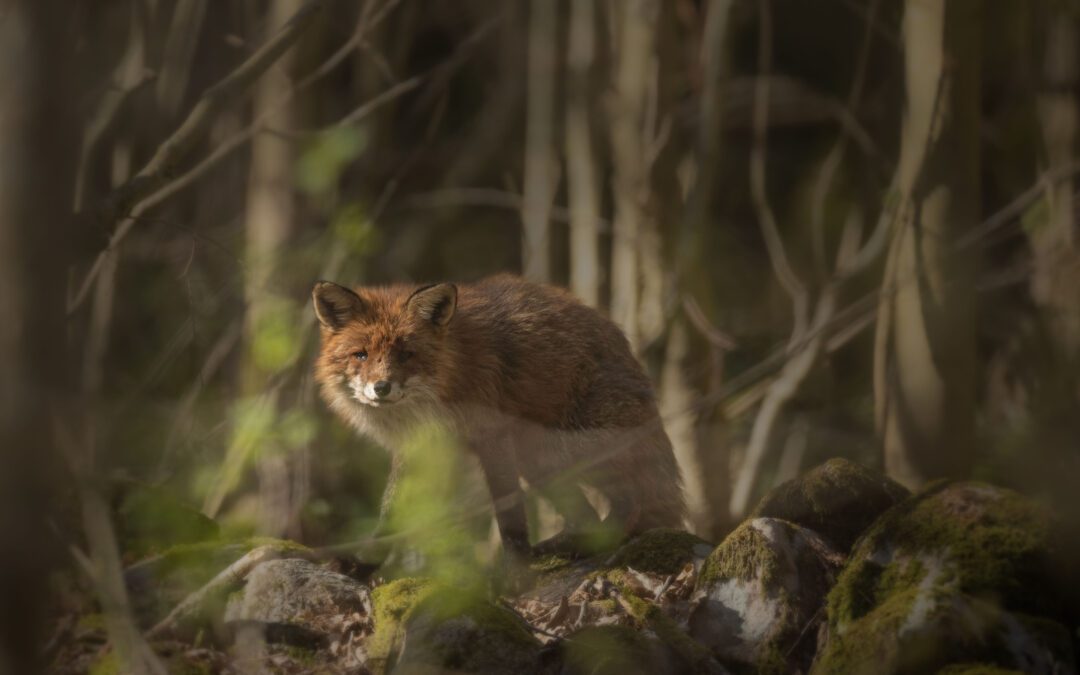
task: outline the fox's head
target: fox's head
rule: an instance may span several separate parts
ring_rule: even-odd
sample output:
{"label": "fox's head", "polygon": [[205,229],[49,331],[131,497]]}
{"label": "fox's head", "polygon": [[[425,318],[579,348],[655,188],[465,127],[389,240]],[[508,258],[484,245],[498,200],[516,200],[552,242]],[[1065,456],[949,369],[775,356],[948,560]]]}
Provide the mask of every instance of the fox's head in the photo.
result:
{"label": "fox's head", "polygon": [[457,304],[457,288],[452,284],[445,283],[422,287],[411,292],[405,287],[359,289],[359,293],[331,282],[317,282],[312,293],[315,313],[321,325],[322,347],[316,367],[317,375],[329,395],[338,401],[343,397],[373,408],[391,406],[436,395],[439,375],[447,360],[443,343]]}

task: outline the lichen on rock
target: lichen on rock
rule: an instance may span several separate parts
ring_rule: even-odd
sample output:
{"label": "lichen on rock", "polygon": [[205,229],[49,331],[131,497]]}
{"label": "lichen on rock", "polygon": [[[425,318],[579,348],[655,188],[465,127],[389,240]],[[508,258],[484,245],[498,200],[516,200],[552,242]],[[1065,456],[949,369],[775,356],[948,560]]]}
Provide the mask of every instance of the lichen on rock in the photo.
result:
{"label": "lichen on rock", "polygon": [[846,553],[861,534],[881,514],[910,495],[907,489],[881,474],[846,459],[834,458],[815,468],[776,487],[763,497],[751,513],[750,517],[767,517],[783,519],[813,530],[840,551]]}

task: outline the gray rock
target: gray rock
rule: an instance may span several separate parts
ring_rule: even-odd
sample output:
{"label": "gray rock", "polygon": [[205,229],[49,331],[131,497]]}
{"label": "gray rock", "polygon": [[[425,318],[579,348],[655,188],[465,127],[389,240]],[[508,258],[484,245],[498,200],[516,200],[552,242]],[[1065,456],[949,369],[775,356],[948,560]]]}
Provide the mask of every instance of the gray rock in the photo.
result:
{"label": "gray rock", "polygon": [[835,458],[796,478],[781,484],[764,496],[749,517],[766,517],[783,519],[815,531],[841,552],[847,553],[855,541],[878,516],[910,495],[907,489],[879,473],[842,458]]}
{"label": "gray rock", "polygon": [[[357,581],[304,560],[296,559],[281,559],[262,563],[252,571],[243,590],[231,598],[225,612],[226,625],[258,622],[275,629],[268,634],[268,639],[274,635],[310,634],[325,635],[328,640],[339,633],[343,624],[355,615],[368,618],[371,613],[371,602],[368,588]],[[290,626],[300,630],[288,630]]]}
{"label": "gray rock", "polygon": [[690,636],[712,650],[723,663],[751,667],[757,672],[784,672],[805,671],[814,656],[817,627],[823,615],[820,609],[840,567],[843,557],[816,533],[789,522],[770,518],[757,518],[744,522],[718,546],[706,561],[699,579],[689,620]]}

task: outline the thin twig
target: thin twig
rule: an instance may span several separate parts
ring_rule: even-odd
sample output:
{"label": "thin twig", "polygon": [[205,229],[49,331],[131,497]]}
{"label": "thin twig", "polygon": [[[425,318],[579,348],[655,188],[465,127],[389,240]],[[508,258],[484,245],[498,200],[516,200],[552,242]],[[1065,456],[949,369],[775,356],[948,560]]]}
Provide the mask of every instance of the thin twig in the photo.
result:
{"label": "thin twig", "polygon": [[185,598],[163,619],[147,633],[147,638],[154,639],[175,635],[182,632],[184,625],[198,615],[211,599],[221,597],[238,587],[257,566],[265,561],[287,558],[295,558],[307,560],[315,560],[319,557],[312,552],[289,545],[271,544],[255,548],[230,565],[202,587]]}

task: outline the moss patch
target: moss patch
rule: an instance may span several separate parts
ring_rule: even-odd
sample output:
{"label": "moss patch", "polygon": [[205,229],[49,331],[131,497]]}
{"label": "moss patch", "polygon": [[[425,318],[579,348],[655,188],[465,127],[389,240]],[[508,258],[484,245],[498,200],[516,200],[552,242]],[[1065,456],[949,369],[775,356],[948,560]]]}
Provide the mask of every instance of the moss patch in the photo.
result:
{"label": "moss patch", "polygon": [[702,588],[720,580],[734,578],[749,582],[761,575],[761,581],[768,587],[775,587],[779,568],[777,557],[764,535],[753,526],[752,521],[747,520],[726,537],[722,543],[716,547],[706,560],[703,566],[697,582],[698,588]]}
{"label": "moss patch", "polygon": [[862,532],[882,513],[911,494],[902,486],[880,474],[848,460],[835,458],[796,478],[779,485],[763,497],[749,517],[771,517],[790,521],[816,532],[843,552],[847,552]]}
{"label": "moss patch", "polygon": [[998,597],[1006,609],[1058,616],[1057,600],[1045,589],[1046,557],[1048,552],[1049,514],[1041,507],[1009,490],[972,483],[937,483],[884,515],[874,525],[857,548],[829,598],[830,624],[839,625],[856,619],[891,593],[903,571],[887,569],[892,565],[875,554],[887,548],[895,559],[912,559],[920,552],[943,556],[959,591],[972,595]]}
{"label": "moss patch", "polygon": [[373,672],[383,672],[389,658],[397,649],[404,633],[403,625],[419,602],[434,590],[435,584],[430,579],[420,578],[402,578],[374,588],[371,594],[375,632],[366,640],[366,648],[373,663]]}
{"label": "moss patch", "polygon": [[658,528],[646,532],[629,541],[616,551],[609,561],[609,567],[630,567],[639,571],[660,574],[676,574],[689,562],[696,558],[695,550],[711,547],[708,542],[688,532],[671,528]]}
{"label": "moss patch", "polygon": [[569,636],[563,643],[563,672],[578,674],[613,675],[623,675],[648,672],[652,656],[647,639],[637,630],[624,626],[591,626],[583,629]]}
{"label": "moss patch", "polygon": [[526,628],[520,618],[508,610],[494,604],[475,592],[444,587],[439,587],[432,590],[415,605],[405,621],[405,642],[399,663],[400,667],[429,666],[465,672],[517,672],[528,669],[538,659],[540,643]]}

